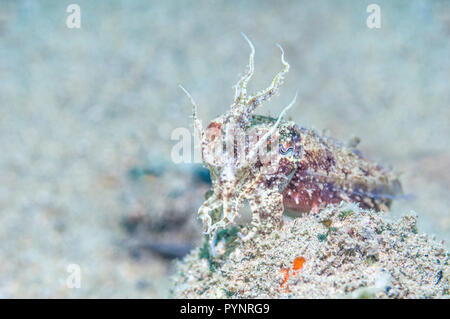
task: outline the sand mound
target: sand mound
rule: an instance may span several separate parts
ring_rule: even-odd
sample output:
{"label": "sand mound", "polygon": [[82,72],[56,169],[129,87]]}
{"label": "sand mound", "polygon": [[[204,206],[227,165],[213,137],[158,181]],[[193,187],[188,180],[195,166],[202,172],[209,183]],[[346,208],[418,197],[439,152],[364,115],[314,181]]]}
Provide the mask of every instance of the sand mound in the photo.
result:
{"label": "sand mound", "polygon": [[282,229],[265,237],[259,237],[255,242],[241,243],[236,236],[236,231],[221,232],[215,248],[218,253],[222,253],[221,257],[211,257],[206,246],[197,248],[177,264],[177,272],[173,279],[172,296],[180,298],[357,298],[446,298],[449,294],[449,276],[448,253],[442,244],[425,234],[418,234],[415,216],[406,216],[395,222],[388,221],[385,214],[361,209],[357,206],[343,203],[339,206],[330,206],[319,213],[285,221]]}

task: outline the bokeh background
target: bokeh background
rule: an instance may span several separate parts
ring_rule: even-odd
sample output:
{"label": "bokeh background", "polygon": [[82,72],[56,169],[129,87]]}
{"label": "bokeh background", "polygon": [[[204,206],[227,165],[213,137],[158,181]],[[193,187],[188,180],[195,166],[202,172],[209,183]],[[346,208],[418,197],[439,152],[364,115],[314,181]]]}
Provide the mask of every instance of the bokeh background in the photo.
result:
{"label": "bokeh background", "polygon": [[[446,241],[450,240],[450,144],[450,3],[446,1],[372,1],[381,7],[382,29],[369,29],[366,25],[368,1],[66,1],[0,0],[0,297],[167,297],[174,258],[179,258],[200,241],[196,212],[208,187],[208,176],[199,165],[174,165],[169,153],[176,142],[171,140],[171,132],[178,127],[192,128],[190,103],[177,84],[182,83],[198,101],[200,117],[205,122],[224,112],[233,99],[232,87],[245,70],[250,49],[239,33],[244,31],[256,46],[256,71],[250,85],[252,91],[266,87],[281,66],[277,41],[284,47],[291,69],[279,96],[260,108],[259,113],[276,116],[299,89],[298,104],[289,111],[290,117],[303,126],[328,130],[331,135],[345,141],[356,135],[361,138],[360,149],[370,158],[401,173],[407,199],[396,201],[390,214],[394,218],[413,211],[419,215],[419,229]],[[72,2],[81,6],[81,29],[68,29],[65,24],[67,7]],[[68,264],[79,264],[82,272],[81,289],[69,289],[66,284]]]}

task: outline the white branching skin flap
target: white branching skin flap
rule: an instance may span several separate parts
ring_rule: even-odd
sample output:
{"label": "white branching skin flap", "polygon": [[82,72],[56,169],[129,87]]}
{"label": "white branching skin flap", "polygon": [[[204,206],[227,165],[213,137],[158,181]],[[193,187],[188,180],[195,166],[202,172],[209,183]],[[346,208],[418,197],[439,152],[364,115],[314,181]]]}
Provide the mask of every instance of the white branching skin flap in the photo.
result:
{"label": "white branching skin flap", "polygon": [[[211,143],[197,116],[197,105],[189,93],[180,84],[181,88],[189,98],[193,107],[194,130],[201,140],[201,153],[203,161],[210,171],[213,185],[213,193],[199,208],[198,217],[202,220],[205,234],[213,235],[219,228],[223,228],[233,223],[239,212],[240,207],[244,199],[248,200],[252,214],[252,221],[251,226],[247,234],[239,234],[243,240],[249,240],[260,230],[267,233],[281,225],[283,209],[283,197],[279,190],[283,179],[268,186],[264,182],[264,173],[259,169],[254,167],[258,150],[266,144],[269,138],[276,134],[282,119],[287,110],[293,106],[296,100],[297,94],[289,105],[283,109],[277,120],[257,142],[248,148],[247,156],[240,156],[235,154],[234,149],[221,153],[219,157],[212,149]],[[253,45],[246,35],[242,34],[251,49],[247,73],[241,77],[235,87],[235,94],[234,101],[229,112],[216,119],[211,123],[220,123],[221,130],[224,134],[223,141],[236,137],[229,134],[235,127],[244,128],[248,126],[250,117],[258,106],[277,94],[285,76],[289,69],[289,64],[285,61],[284,52],[281,46],[277,44],[281,51],[281,61],[284,67],[274,78],[269,87],[252,95],[247,95],[247,85],[254,72],[254,58],[255,50]],[[213,222],[212,211],[222,208],[222,213],[220,220]]]}

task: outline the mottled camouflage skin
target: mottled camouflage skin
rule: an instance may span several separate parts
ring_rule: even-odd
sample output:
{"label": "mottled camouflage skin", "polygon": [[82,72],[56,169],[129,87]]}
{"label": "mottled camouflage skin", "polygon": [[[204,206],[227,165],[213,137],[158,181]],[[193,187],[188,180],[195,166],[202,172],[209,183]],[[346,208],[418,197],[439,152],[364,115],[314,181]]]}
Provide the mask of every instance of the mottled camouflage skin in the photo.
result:
{"label": "mottled camouflage skin", "polygon": [[[199,209],[198,216],[202,220],[206,234],[214,234],[216,230],[232,224],[237,216],[244,200],[248,201],[252,214],[251,228],[244,234],[240,234],[243,240],[253,239],[256,233],[269,233],[274,229],[281,226],[283,211],[293,216],[312,211],[315,212],[329,204],[335,204],[345,201],[357,202],[363,208],[387,209],[393,197],[401,192],[400,184],[395,176],[361,156],[353,147],[347,147],[332,139],[318,134],[314,131],[299,127],[293,121],[282,121],[283,114],[295,103],[296,98],[282,111],[277,119],[253,114],[256,107],[277,94],[289,67],[284,58],[284,52],[280,46],[282,53],[281,60],[285,68],[277,74],[269,87],[252,95],[247,95],[247,84],[253,74],[255,49],[249,39],[244,35],[251,48],[248,71],[236,84],[234,101],[229,111],[215,119],[203,130],[201,123],[197,117],[197,106],[187,91],[183,89],[193,103],[194,128],[201,141],[201,152],[204,164],[210,171],[213,185],[212,193]],[[272,149],[270,161],[264,160],[258,151],[262,148]],[[251,141],[246,136],[258,131],[256,140]],[[221,150],[225,144],[232,146],[224,152],[215,152]],[[243,143],[244,153],[237,151],[239,143]],[[236,137],[233,133],[235,129],[244,134]]]}
{"label": "mottled camouflage skin", "polygon": [[[283,200],[286,213],[290,215],[298,215],[323,208],[329,204],[337,204],[342,201],[357,202],[363,208],[372,208],[376,210],[387,210],[394,197],[402,194],[401,185],[397,177],[393,174],[367,159],[353,146],[347,146],[332,138],[318,134],[316,131],[300,127],[293,122],[284,122],[279,126],[283,133],[288,132],[292,138],[287,145],[292,145],[295,139],[300,146],[295,152],[297,159],[285,155],[285,147],[279,149],[280,159],[280,170],[276,173],[289,180],[282,189]],[[254,125],[267,130],[270,124],[274,123],[276,119],[266,117],[254,116]],[[276,177],[268,174],[265,179],[268,186]]]}

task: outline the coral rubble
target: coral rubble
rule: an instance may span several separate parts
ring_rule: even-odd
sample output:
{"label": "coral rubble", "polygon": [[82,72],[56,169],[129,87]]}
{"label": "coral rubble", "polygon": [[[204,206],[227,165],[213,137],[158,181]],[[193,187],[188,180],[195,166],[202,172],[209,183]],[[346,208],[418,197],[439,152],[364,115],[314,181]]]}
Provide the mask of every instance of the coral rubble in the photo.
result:
{"label": "coral rubble", "polygon": [[222,248],[222,255],[214,257],[202,253],[202,248],[195,249],[177,264],[177,272],[173,279],[172,297],[189,298],[448,298],[450,268],[448,264],[448,252],[442,244],[425,234],[419,234],[416,226],[417,216],[406,216],[395,222],[389,221],[384,217],[384,213],[361,209],[358,205],[342,203],[338,205],[331,205],[317,214],[308,214],[295,219],[285,219],[282,229],[248,242],[234,241],[235,245],[229,245],[230,239],[216,241],[214,246],[231,247],[232,251]]}

